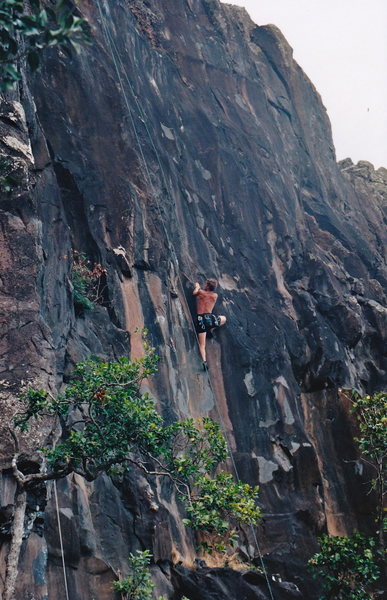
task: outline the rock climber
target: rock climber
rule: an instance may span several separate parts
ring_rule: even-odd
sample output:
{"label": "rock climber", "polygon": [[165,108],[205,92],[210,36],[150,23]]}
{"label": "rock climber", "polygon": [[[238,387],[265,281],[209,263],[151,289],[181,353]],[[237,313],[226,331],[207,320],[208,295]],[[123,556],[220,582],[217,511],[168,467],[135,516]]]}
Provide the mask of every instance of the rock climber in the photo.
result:
{"label": "rock climber", "polygon": [[207,333],[210,332],[226,323],[226,317],[222,315],[218,316],[212,313],[215,304],[218,298],[218,294],[214,292],[217,286],[217,281],[214,279],[207,279],[204,289],[200,289],[200,284],[196,282],[193,292],[193,296],[197,296],[197,314],[195,322],[197,334],[198,334],[199,348],[203,364],[203,369],[207,371],[206,350],[206,341]]}

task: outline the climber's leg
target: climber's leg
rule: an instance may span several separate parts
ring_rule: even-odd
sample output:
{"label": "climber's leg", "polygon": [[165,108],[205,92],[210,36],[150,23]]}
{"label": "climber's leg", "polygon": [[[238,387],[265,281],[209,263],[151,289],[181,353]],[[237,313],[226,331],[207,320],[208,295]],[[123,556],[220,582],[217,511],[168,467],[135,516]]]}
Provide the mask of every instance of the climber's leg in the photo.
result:
{"label": "climber's leg", "polygon": [[[211,333],[213,332],[221,326],[225,324],[227,320],[225,316],[221,315],[215,317],[217,321],[217,325],[216,326],[211,328],[209,332],[209,333],[213,334]],[[212,335],[211,336],[212,338]]]}
{"label": "climber's leg", "polygon": [[203,362],[206,362],[206,339],[207,333],[205,332],[201,332],[203,333],[198,333],[199,348],[201,356]]}

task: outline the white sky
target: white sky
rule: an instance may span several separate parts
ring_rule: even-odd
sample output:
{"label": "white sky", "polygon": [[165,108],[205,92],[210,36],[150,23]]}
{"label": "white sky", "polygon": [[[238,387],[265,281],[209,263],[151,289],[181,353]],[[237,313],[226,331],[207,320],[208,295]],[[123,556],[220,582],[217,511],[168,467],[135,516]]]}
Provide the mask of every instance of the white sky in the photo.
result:
{"label": "white sky", "polygon": [[381,166],[387,167],[387,0],[227,0],[227,3],[245,7],[254,21],[259,25],[271,23],[278,26],[293,49],[295,59],[314,84],[321,96],[331,121],[334,141],[338,160],[349,157],[355,162],[359,160],[368,160],[377,168]]}

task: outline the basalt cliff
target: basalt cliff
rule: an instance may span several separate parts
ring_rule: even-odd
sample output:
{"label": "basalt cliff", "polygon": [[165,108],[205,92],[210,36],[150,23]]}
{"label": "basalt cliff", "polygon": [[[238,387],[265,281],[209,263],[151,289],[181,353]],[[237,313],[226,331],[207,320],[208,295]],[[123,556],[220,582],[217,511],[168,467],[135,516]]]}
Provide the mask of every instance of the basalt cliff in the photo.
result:
{"label": "basalt cliff", "polygon": [[[148,386],[167,422],[185,416],[209,415],[221,422],[241,480],[260,485],[261,522],[255,531],[275,599],[318,598],[304,566],[317,547],[316,537],[326,531],[337,536],[357,529],[371,534],[375,499],[364,484],[368,478],[353,441],[355,429],[347,402],[337,391],[340,386],[372,392],[386,386],[386,245],[387,169],[375,170],[368,162],[336,161],[329,121],[319,94],[292,57],[292,50],[275,25],[256,26],[242,9],[213,0],[79,0],[78,9],[92,27],[94,42],[70,58],[60,50],[46,50],[37,74],[24,73],[18,90],[1,98],[0,153],[12,159],[19,184],[1,197],[0,287],[2,311],[1,363],[2,461],[0,532],[2,572],[12,514],[14,483],[9,470],[13,447],[5,426],[21,386],[30,381],[56,393],[79,360],[92,354],[112,359],[142,355],[140,330],[145,327],[161,358],[158,372]],[[103,475],[90,484],[74,474],[56,484],[70,600],[110,600],[117,571],[125,572],[128,552],[148,548],[154,556],[152,571],[158,594],[172,600],[269,599],[270,591],[260,570],[236,569],[197,558],[193,535],[182,526],[175,499],[156,483],[132,471],[119,483]],[[53,487],[30,494],[16,595],[18,600],[66,599]],[[227,323],[207,344],[210,380],[202,369],[191,318],[193,284],[208,277],[219,279],[219,313],[227,316]],[[70,269],[74,250],[106,269],[101,301],[92,311],[75,311]],[[260,565],[257,546],[247,530],[239,548],[244,561]],[[43,424],[31,432],[28,442],[42,442],[51,433]]]}

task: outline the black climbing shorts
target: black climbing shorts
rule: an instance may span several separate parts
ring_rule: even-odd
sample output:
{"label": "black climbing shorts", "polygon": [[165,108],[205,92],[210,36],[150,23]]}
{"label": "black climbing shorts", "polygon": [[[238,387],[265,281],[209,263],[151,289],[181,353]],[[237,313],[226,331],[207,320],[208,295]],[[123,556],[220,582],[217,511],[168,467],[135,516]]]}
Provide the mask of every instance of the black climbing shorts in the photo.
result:
{"label": "black climbing shorts", "polygon": [[214,328],[220,327],[220,317],[217,316],[211,313],[205,313],[203,314],[198,314],[196,317],[196,332],[201,333],[207,332]]}

